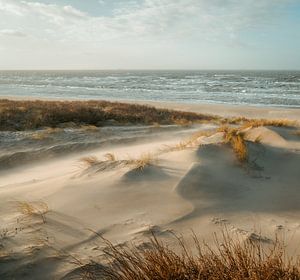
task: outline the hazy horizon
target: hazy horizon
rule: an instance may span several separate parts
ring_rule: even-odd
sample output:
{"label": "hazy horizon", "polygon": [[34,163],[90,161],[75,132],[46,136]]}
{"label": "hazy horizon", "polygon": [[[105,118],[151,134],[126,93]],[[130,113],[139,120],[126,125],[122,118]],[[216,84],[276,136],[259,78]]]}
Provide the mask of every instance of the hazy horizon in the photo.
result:
{"label": "hazy horizon", "polygon": [[182,69],[178,68],[170,69],[165,68],[159,69],[146,68],[144,69],[130,68],[126,68],[120,69],[114,68],[108,69],[110,68],[104,69],[87,69],[89,68],[83,69],[74,69],[49,69],[23,69],[19,68],[21,69],[0,69],[0,71],[5,72],[22,71],[26,72],[26,71],[30,72],[31,71],[41,72],[54,71],[52,72],[59,71],[57,72],[68,71],[73,72],[79,71],[88,72],[99,71],[99,72],[103,71],[107,71],[111,72],[116,71],[154,71],[152,72],[158,71],[162,71],[160,72],[167,71],[176,71],[180,72],[181,71],[210,72],[216,72],[220,71],[227,72],[277,72],[300,72],[300,69],[236,69],[225,69],[227,68],[221,69],[186,69],[182,68]]}
{"label": "hazy horizon", "polygon": [[5,70],[142,70],[201,70],[205,71],[216,70],[300,70],[300,2],[296,0],[246,0],[242,1],[230,0],[226,1],[216,0],[133,0],[128,1],[114,0],[92,0],[88,1],[72,0],[0,0],[0,69]]}

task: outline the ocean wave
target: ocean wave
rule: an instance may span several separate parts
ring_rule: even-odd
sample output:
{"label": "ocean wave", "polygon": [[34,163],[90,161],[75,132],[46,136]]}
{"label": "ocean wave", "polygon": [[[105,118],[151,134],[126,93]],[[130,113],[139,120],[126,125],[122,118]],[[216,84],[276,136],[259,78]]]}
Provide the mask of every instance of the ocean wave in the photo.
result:
{"label": "ocean wave", "polygon": [[[298,106],[300,102],[300,71],[69,71],[53,71],[49,72],[45,71],[0,71],[0,95],[23,95],[37,97],[79,98],[92,99],[119,99],[138,100],[182,102],[200,103],[208,101],[216,103],[226,103],[238,100],[240,104],[274,106]],[[291,99],[284,100],[280,97],[293,94]],[[261,94],[262,98],[257,101],[257,94]],[[247,93],[247,98],[243,100],[243,93]],[[226,92],[226,100],[223,99]],[[186,96],[190,94],[190,99]]]}

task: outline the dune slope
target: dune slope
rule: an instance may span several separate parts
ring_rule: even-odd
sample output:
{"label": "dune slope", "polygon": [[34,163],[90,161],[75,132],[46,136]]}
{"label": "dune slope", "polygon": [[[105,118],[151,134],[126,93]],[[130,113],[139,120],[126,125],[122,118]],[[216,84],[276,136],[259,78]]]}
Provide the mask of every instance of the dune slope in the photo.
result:
{"label": "dune slope", "polygon": [[[79,266],[94,261],[104,264],[103,250],[106,245],[100,240],[98,235],[102,235],[115,244],[126,244],[132,241],[146,247],[150,229],[159,237],[167,242],[171,240],[170,229],[183,234],[189,241],[191,228],[198,235],[211,243],[213,233],[225,227],[231,232],[237,233],[242,239],[260,241],[267,244],[273,241],[276,234],[280,234],[289,240],[289,251],[294,254],[300,243],[300,175],[299,171],[300,159],[299,139],[286,128],[275,129],[271,127],[248,128],[243,133],[248,152],[247,162],[240,162],[229,144],[224,144],[222,131],[192,137],[196,131],[211,131],[216,127],[207,124],[165,131],[163,127],[142,138],[135,133],[136,141],[122,141],[122,135],[114,142],[62,156],[2,171],[0,186],[0,279],[41,279],[41,272],[44,279],[76,279],[80,273]],[[193,139],[190,143],[185,139]],[[124,139],[129,137],[127,132]]]}

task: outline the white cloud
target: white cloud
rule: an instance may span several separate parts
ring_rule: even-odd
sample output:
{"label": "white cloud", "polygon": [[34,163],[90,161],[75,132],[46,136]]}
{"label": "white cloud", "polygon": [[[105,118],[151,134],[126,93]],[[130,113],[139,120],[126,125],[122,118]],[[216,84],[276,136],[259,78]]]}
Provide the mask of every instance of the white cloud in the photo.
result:
{"label": "white cloud", "polygon": [[[127,1],[115,11],[113,16],[107,17],[93,17],[71,6],[61,6],[54,4],[47,4],[36,2],[9,0],[0,0],[0,13],[8,13],[15,16],[23,16],[24,25],[31,29],[36,29],[38,35],[38,30],[45,27],[49,29],[53,28],[53,23],[62,28],[58,31],[65,40],[85,40],[104,41],[120,37],[124,37],[137,39],[146,38],[175,38],[189,37],[200,38],[203,40],[216,40],[220,38],[227,38],[229,40],[236,37],[237,32],[241,30],[262,24],[267,24],[274,16],[273,11],[289,0],[245,0],[243,1],[233,0],[146,0],[141,3],[133,1]],[[20,21],[20,18],[14,21]]]}
{"label": "white cloud", "polygon": [[71,6],[61,6],[53,4],[47,4],[36,2],[23,1],[11,0],[0,0],[0,12],[6,13],[8,14],[27,17],[27,16],[40,18],[40,20],[49,20],[57,23],[61,23],[67,20],[86,18],[87,14],[79,10],[78,10]]}
{"label": "white cloud", "polygon": [[4,29],[0,30],[0,35],[9,36],[21,37],[25,37],[28,36],[24,33],[20,31],[11,29]]}
{"label": "white cloud", "polygon": [[[172,47],[174,51],[184,45],[192,45],[194,50],[208,44],[216,44],[230,46],[234,44],[243,46],[240,34],[250,29],[262,30],[267,25],[275,24],[282,6],[294,0],[143,0],[119,1],[118,8],[113,11],[110,16],[92,16],[72,6],[68,6],[20,0],[0,0],[0,32],[1,38],[0,47],[17,51],[31,53],[40,52],[42,57],[55,53],[66,54],[72,52],[79,58],[81,53],[91,53],[106,60],[110,57],[106,53],[113,57],[126,57],[126,54],[133,56],[138,52],[142,57],[141,47],[149,53],[155,48],[157,53],[162,52],[167,53]],[[24,39],[24,44],[17,44],[7,37],[24,36],[28,34]],[[107,4],[102,0],[98,0],[99,4]],[[207,54],[211,50],[207,49]],[[124,56],[119,54],[123,52]]]}
{"label": "white cloud", "polygon": [[0,2],[0,10],[1,14],[4,13],[12,14],[13,15],[17,15],[21,16],[24,12],[23,8],[22,10],[22,6],[20,2],[18,6],[14,1],[7,1],[3,0],[1,1]]}

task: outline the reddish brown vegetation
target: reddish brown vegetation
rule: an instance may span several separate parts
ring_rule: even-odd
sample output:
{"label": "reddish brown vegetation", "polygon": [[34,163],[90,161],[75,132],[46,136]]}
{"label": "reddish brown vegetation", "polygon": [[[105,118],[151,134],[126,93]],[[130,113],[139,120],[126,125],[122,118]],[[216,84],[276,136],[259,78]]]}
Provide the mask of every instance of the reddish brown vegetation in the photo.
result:
{"label": "reddish brown vegetation", "polygon": [[158,109],[153,107],[141,105],[102,101],[43,101],[39,100],[35,101],[24,101],[0,100],[0,130],[17,130],[34,129],[42,127],[57,127],[61,125],[90,125],[101,126],[109,124],[151,124],[155,123],[164,124],[190,123],[191,122],[217,120],[218,117],[189,112],[185,112],[162,109]]}

